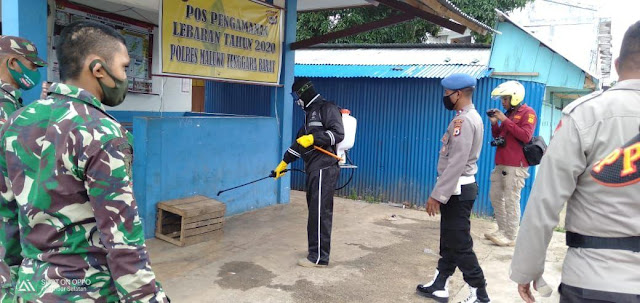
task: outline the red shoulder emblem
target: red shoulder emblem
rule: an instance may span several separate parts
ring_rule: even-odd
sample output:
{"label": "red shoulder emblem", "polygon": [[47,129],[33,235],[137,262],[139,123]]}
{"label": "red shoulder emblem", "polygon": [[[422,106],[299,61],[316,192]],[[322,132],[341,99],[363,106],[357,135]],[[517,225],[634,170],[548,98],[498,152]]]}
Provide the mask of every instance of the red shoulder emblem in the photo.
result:
{"label": "red shoulder emblem", "polygon": [[561,119],[560,121],[556,127],[554,131],[554,135],[558,130],[559,129],[562,127],[563,124]]}

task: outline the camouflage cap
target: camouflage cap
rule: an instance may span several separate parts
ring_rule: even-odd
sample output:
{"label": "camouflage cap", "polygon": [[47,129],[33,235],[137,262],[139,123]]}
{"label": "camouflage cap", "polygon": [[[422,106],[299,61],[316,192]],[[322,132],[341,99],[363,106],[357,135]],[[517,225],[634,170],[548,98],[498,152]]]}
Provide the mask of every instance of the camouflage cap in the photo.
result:
{"label": "camouflage cap", "polygon": [[38,57],[38,52],[36,46],[30,41],[20,37],[0,35],[0,53],[9,54],[14,54],[22,56],[33,63],[38,66],[46,66],[47,64],[44,60]]}

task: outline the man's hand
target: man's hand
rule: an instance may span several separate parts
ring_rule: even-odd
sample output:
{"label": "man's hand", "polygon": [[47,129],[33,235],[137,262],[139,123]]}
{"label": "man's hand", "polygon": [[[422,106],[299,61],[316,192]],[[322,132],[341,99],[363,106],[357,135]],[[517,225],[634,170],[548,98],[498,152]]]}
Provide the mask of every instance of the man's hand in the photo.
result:
{"label": "man's hand", "polygon": [[520,295],[524,302],[528,303],[532,303],[536,301],[532,294],[530,284],[519,284],[518,287],[518,291]]}
{"label": "man's hand", "polygon": [[509,118],[507,118],[507,117],[502,111],[495,109],[494,113],[495,113],[493,117],[502,122]]}
{"label": "man's hand", "polygon": [[282,161],[281,161],[278,166],[274,169],[273,174],[275,179],[277,179],[281,177],[286,173],[284,172],[283,172],[286,168],[288,164],[286,162]]}
{"label": "man's hand", "polygon": [[313,145],[314,141],[314,138],[312,134],[308,134],[310,135],[305,135],[300,137],[296,140],[298,144],[299,144],[305,148],[307,148],[312,145]]}
{"label": "man's hand", "polygon": [[440,207],[441,203],[431,197],[429,197],[426,207],[426,211],[429,215],[430,216],[434,216],[440,212]]}
{"label": "man's hand", "polygon": [[499,119],[494,116],[490,117],[489,118],[489,119],[492,125],[493,125],[497,124],[498,120]]}

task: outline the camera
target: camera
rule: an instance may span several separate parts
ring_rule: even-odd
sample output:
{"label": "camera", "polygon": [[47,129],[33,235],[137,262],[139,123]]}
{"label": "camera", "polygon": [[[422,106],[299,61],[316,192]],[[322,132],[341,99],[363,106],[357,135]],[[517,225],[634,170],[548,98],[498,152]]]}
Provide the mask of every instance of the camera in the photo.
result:
{"label": "camera", "polygon": [[497,137],[492,140],[490,144],[491,144],[491,146],[499,147],[504,146],[506,142],[505,141],[504,137]]}
{"label": "camera", "polygon": [[487,114],[488,117],[493,117],[495,115],[496,111],[497,110],[487,110],[486,114]]}

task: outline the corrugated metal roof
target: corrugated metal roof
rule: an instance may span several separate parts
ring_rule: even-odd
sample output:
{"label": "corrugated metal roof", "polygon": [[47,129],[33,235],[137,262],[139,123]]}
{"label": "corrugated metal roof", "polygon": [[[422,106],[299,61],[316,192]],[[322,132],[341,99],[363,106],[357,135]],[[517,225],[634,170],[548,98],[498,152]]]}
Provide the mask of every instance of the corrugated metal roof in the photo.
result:
{"label": "corrugated metal roof", "polygon": [[488,66],[491,50],[486,48],[471,49],[467,48],[462,49],[456,48],[420,49],[315,49],[296,50],[295,57],[296,64],[350,65],[422,65],[445,64],[486,65]]}
{"label": "corrugated metal roof", "polygon": [[443,5],[447,8],[454,13],[459,15],[471,22],[474,23],[490,32],[496,32],[495,30],[481,22],[477,20],[471,16],[465,13],[457,7],[454,5],[448,0],[438,0],[439,3]]}
{"label": "corrugated metal roof", "polygon": [[[446,19],[450,19],[467,27],[472,27],[477,26],[478,28],[471,30],[478,31],[479,28],[491,32],[495,32],[492,28],[468,15],[447,0],[436,0],[440,3],[430,3],[422,1],[415,1],[397,0],[397,2],[401,2],[412,6],[417,9],[436,14],[436,15]],[[380,3],[370,0],[324,0],[320,1],[316,0],[298,0],[297,7],[297,11],[305,11],[322,10],[374,5],[378,6]],[[439,9],[435,12],[434,6],[443,6],[445,9]],[[141,1],[139,0],[125,0],[128,1]],[[280,0],[275,3],[279,4]]]}
{"label": "corrugated metal roof", "polygon": [[475,43],[323,43],[308,47],[307,49],[491,49],[491,44]]}
{"label": "corrugated metal roof", "polygon": [[329,78],[430,78],[443,78],[454,73],[466,73],[479,79],[488,76],[490,72],[486,65],[441,64],[423,65],[325,65],[309,65],[297,64],[295,67],[295,76],[300,77]]}

